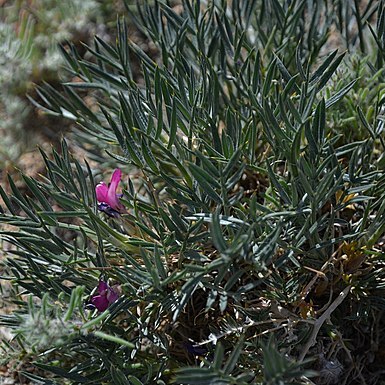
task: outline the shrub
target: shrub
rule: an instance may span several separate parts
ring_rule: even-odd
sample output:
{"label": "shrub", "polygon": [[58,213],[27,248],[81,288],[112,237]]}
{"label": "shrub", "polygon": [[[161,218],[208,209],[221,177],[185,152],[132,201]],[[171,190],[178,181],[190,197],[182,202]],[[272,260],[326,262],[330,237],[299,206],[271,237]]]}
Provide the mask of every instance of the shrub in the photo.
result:
{"label": "shrub", "polygon": [[[160,1],[139,8],[138,25],[160,51],[152,58],[128,38],[125,21],[118,20],[116,46],[96,37],[90,60],[80,60],[74,47],[63,51],[70,73],[82,81],[63,84],[64,95],[49,85],[39,89],[41,109],[77,122],[79,138],[92,156],[102,150],[109,158],[102,163],[75,160],[64,141],[60,152],[42,153],[48,174],[38,180],[23,176],[30,193],[24,197],[9,177],[11,196],[0,190],[5,206],[0,220],[11,228],[2,230],[3,238],[14,246],[7,260],[8,277],[18,290],[17,311],[1,318],[2,324],[12,328],[20,351],[34,358],[34,365],[55,377],[24,373],[38,383],[189,384],[286,384],[379,383],[382,375],[382,335],[384,300],[383,238],[385,225],[382,113],[384,2],[371,1],[363,8],[349,2],[275,1],[187,2],[174,8]],[[340,31],[350,53],[331,50],[330,33]],[[88,106],[78,93],[84,90],[93,93],[98,108]],[[130,64],[134,59],[141,62],[142,78],[133,78]],[[351,9],[357,22],[355,30],[350,28]],[[378,21],[376,26],[367,23],[375,13]],[[362,57],[374,45],[373,54]]]}

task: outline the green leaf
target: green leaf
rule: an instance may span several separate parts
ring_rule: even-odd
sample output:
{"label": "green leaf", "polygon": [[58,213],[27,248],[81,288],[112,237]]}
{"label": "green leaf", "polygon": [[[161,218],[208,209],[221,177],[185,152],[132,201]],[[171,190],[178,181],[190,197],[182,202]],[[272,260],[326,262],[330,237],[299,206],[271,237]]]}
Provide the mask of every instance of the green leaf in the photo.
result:
{"label": "green leaf", "polygon": [[189,163],[189,168],[193,176],[200,186],[205,193],[212,199],[216,202],[220,204],[222,203],[222,199],[219,195],[213,188],[220,188],[219,184],[209,176],[207,172],[193,163]]}
{"label": "green leaf", "polygon": [[223,369],[226,375],[227,374],[231,374],[234,370],[237,364],[239,358],[242,352],[243,347],[244,343],[242,336],[235,346],[231,353],[231,354],[225,364]]}

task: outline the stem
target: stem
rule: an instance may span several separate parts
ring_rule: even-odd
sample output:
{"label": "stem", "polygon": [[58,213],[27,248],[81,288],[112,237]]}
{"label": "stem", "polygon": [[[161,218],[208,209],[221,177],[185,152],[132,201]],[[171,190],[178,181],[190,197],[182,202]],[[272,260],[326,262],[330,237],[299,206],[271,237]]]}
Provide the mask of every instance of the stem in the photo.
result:
{"label": "stem", "polygon": [[351,289],[351,286],[347,286],[339,295],[324,313],[315,321],[312,333],[309,339],[305,345],[301,354],[299,358],[299,362],[302,362],[307,354],[310,348],[316,343],[316,339],[319,332],[322,326],[326,320],[330,318],[331,314],[344,300],[347,296]]}

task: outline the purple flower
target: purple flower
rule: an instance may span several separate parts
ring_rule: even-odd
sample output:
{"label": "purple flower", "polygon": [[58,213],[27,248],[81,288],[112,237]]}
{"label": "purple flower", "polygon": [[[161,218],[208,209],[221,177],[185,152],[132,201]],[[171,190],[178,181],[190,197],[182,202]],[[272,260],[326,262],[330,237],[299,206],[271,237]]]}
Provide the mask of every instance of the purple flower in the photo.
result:
{"label": "purple flower", "polygon": [[191,354],[195,356],[204,356],[206,353],[207,355],[208,350],[205,346],[201,346],[197,344],[193,343],[189,341],[187,341],[183,343],[183,344],[186,350]]}
{"label": "purple flower", "polygon": [[125,212],[125,208],[122,204],[119,199],[121,195],[116,193],[121,177],[122,173],[120,169],[115,169],[112,175],[111,180],[108,186],[103,182],[101,182],[95,187],[96,196],[98,203],[98,209],[108,214],[109,216],[116,217],[120,214]]}
{"label": "purple flower", "polygon": [[97,289],[97,294],[93,295],[90,300],[89,307],[94,307],[100,312],[104,311],[113,303],[120,297],[115,287],[110,287],[106,281],[100,280]]}

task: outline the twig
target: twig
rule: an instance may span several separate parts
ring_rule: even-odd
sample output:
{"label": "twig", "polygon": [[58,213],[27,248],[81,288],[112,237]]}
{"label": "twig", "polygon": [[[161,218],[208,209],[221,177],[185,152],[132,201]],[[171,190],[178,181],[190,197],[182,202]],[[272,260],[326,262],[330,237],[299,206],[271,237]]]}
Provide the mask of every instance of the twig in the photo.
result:
{"label": "twig", "polygon": [[[106,271],[113,270],[113,267],[79,267],[76,269],[84,271],[95,271],[93,270],[102,271]],[[117,267],[125,267],[122,265],[120,266],[114,266]]]}
{"label": "twig", "polygon": [[330,318],[331,314],[344,300],[347,296],[350,291],[351,286],[347,286],[339,295],[322,315],[316,320],[314,324],[312,333],[310,337],[305,345],[301,354],[299,358],[299,362],[302,362],[307,354],[310,348],[316,343],[316,339],[320,329],[326,320]]}
{"label": "twig", "polygon": [[290,324],[296,324],[299,322],[311,323],[307,320],[299,319],[292,321],[288,323],[283,323],[289,319],[284,318],[281,319],[273,319],[262,321],[257,322],[251,321],[247,324],[242,325],[238,327],[231,328],[217,335],[211,334],[208,339],[196,344],[195,346],[201,346],[206,344],[211,343],[230,334],[239,332],[243,332],[247,329],[251,327],[255,327],[260,326],[271,323],[278,323],[281,324],[275,327],[265,330],[262,332],[254,335],[254,337],[263,335],[269,332],[275,331],[281,329],[285,327],[290,326]]}
{"label": "twig", "polygon": [[311,271],[317,273],[307,285],[302,292],[301,299],[304,300],[305,298],[309,293],[319,277],[324,277],[322,278],[327,279],[327,277],[324,271],[325,271],[329,264],[335,257],[338,254],[339,250],[338,248],[331,256],[322,266],[320,270],[316,270],[306,266],[304,268]]}

